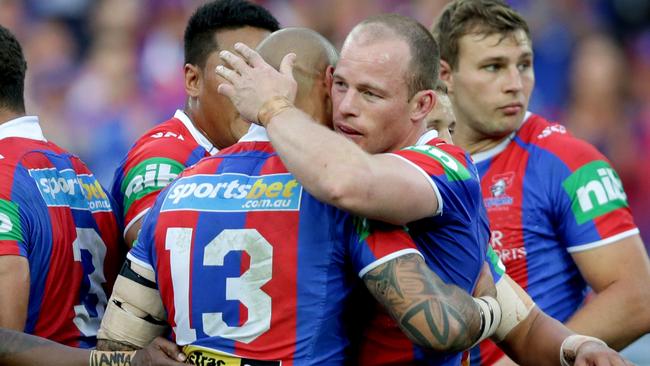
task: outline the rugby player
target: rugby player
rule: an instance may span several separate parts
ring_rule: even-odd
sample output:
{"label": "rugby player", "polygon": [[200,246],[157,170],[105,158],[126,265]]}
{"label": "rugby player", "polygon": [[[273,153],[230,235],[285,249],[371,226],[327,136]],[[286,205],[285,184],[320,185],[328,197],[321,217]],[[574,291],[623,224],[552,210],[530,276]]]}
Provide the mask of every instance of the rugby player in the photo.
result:
{"label": "rugby player", "polygon": [[[344,44],[340,60],[331,77],[335,129],[346,137],[337,135],[314,123],[293,107],[290,74],[276,72],[246,45],[238,44],[234,47],[244,60],[228,52],[221,53],[235,71],[219,67],[216,71],[237,87],[223,83],[219,91],[228,95],[245,118],[263,123],[283,161],[313,195],[337,206],[382,220],[403,223],[425,218],[409,225],[409,230],[430,265],[443,280],[473,288],[478,277],[461,270],[469,257],[480,265],[480,258],[462,252],[472,237],[483,246],[488,243],[485,213],[474,216],[474,211],[459,210],[458,200],[475,198],[472,190],[458,191],[458,183],[471,176],[469,159],[442,140],[423,135],[425,118],[435,102],[434,86],[437,74],[427,70],[432,80],[422,85],[417,84],[420,67],[427,62],[417,62],[423,58],[433,57],[437,66],[437,51],[415,46],[410,37],[418,26],[397,16],[380,16],[363,22],[352,31]],[[497,295],[501,297],[500,305],[513,309],[503,320],[507,330],[496,337],[520,363],[536,365],[575,361],[567,356],[567,347],[573,348],[569,353],[582,352],[578,364],[586,362],[582,357],[603,364],[623,364],[623,360],[600,340],[572,334],[566,328],[538,310],[521,289],[506,276],[497,279]],[[379,364],[418,362],[457,364],[459,358],[437,358],[412,344],[400,342],[391,333],[385,343],[368,344],[375,351],[368,353],[374,360],[364,359],[363,363],[371,362]],[[391,151],[417,143],[421,145],[406,148],[394,154],[369,155],[350,140],[372,153]],[[392,347],[396,355],[399,359],[385,360]],[[385,328],[375,332],[380,338]],[[455,236],[468,236],[463,240]],[[463,245],[454,245],[456,240]]]}
{"label": "rugby player", "polygon": [[[500,309],[493,298],[473,299],[463,289],[446,285],[429,270],[407,233],[401,229],[359,218],[317,201],[288,173],[269,143],[264,129],[254,125],[239,143],[190,167],[160,195],[145,221],[137,243],[128,255],[129,262],[118,279],[109,309],[102,324],[102,333],[115,344],[120,343],[126,347],[139,347],[171,325],[175,342],[185,346],[191,363],[204,364],[219,362],[256,365],[340,365],[346,361],[347,338],[343,318],[344,305],[358,276],[385,306],[414,342],[439,351],[458,351],[498,330]],[[286,54],[280,46],[289,47],[300,55],[293,74],[301,82],[297,99],[310,117],[331,121],[329,96],[325,76],[326,68],[336,62],[336,50],[321,35],[305,29],[287,29],[275,33],[261,44],[262,52]],[[478,177],[474,176],[474,186],[478,187]]]}
{"label": "rugby player", "polygon": [[231,49],[235,41],[241,41],[254,48],[263,39],[279,27],[276,19],[263,7],[244,0],[214,0],[199,7],[189,20],[184,34],[185,62],[184,70],[187,101],[183,109],[176,112],[173,118],[156,126],[137,140],[117,169],[112,184],[111,193],[118,203],[119,212],[123,215],[125,227],[123,234],[129,247],[137,237],[142,218],[151,207],[160,190],[172,181],[184,168],[194,164],[203,157],[215,154],[218,150],[232,145],[247,131],[249,124],[241,119],[228,99],[218,94],[216,89],[222,80],[213,73],[215,66],[222,63],[218,55],[219,50]]}
{"label": "rugby player", "polygon": [[66,151],[44,137],[37,116],[26,115],[23,92],[27,65],[20,44],[6,28],[0,26],[0,326],[44,337],[69,346],[88,348],[94,347],[102,315],[125,252],[113,203],[93,174],[78,157]]}
{"label": "rugby player", "polygon": [[[650,308],[646,305],[650,294],[650,261],[632,217],[621,181],[608,160],[591,145],[574,137],[563,127],[527,110],[535,80],[532,44],[528,26],[524,18],[501,0],[457,0],[447,6],[432,29],[441,47],[441,78],[447,85],[457,121],[455,142],[471,153],[481,176],[482,190],[491,228],[491,243],[505,264],[509,275],[526,290],[541,309],[576,332],[601,338],[615,349],[620,349],[650,330]],[[473,363],[491,364],[503,355],[493,344],[487,342],[473,353]],[[584,304],[588,286],[596,293],[592,300]]]}

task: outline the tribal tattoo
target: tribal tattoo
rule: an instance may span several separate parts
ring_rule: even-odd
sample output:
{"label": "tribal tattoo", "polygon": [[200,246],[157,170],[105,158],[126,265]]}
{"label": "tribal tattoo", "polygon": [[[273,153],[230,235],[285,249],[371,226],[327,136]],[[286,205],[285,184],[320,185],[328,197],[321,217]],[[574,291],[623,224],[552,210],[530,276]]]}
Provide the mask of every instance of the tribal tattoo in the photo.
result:
{"label": "tribal tattoo", "polygon": [[429,269],[421,256],[416,254],[408,254],[392,260],[377,267],[364,276],[363,280],[372,294],[389,312],[409,338],[414,342],[422,346],[436,350],[459,351],[470,347],[479,336],[481,321],[479,310],[469,294],[457,287],[445,284],[436,274]]}

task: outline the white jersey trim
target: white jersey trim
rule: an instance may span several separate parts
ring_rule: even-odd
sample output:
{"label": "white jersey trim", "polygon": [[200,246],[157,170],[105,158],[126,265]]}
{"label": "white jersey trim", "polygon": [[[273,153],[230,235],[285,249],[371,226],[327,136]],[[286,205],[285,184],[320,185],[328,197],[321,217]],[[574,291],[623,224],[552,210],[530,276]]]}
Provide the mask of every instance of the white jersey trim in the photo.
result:
{"label": "white jersey trim", "polygon": [[485,151],[479,152],[471,155],[474,162],[477,163],[487,160],[499,154],[505,150],[510,143],[514,139],[518,132],[524,124],[532,115],[531,111],[527,111],[521,124],[521,125],[501,142],[497,145]]}
{"label": "white jersey trim", "polygon": [[39,118],[36,116],[24,116],[22,117],[16,118],[0,124],[0,140],[12,137],[24,138],[46,142],[47,141],[43,134],[42,130],[39,123]]}
{"label": "white jersey trim", "polygon": [[248,131],[238,142],[268,142],[269,138],[265,128],[256,124],[252,123]]}
{"label": "white jersey trim", "polygon": [[130,261],[134,262],[143,267],[150,270],[155,273],[155,269],[149,264],[137,258],[129,252],[127,255],[127,259],[132,260]]}
{"label": "white jersey trim", "polygon": [[151,207],[148,207],[146,208],[140,212],[129,221],[125,227],[124,231],[123,232],[123,237],[126,237],[126,234],[133,224],[139,220],[142,217],[149,211]]}
{"label": "white jersey trim", "polygon": [[188,130],[197,143],[201,146],[211,155],[215,155],[219,150],[218,148],[213,145],[203,133],[199,131],[187,115],[181,110],[177,110],[174,115],[174,118],[179,119]]}
{"label": "white jersey trim", "polygon": [[422,174],[423,174],[430,183],[435,193],[438,203],[438,207],[436,211],[432,216],[437,216],[443,214],[443,207],[444,203],[441,196],[436,184],[430,176],[421,167],[409,160],[399,155],[392,153],[387,154],[391,155],[401,159],[418,170]]}
{"label": "white jersey trim", "polygon": [[570,253],[580,252],[585,251],[614,243],[620,240],[636,234],[640,233],[638,228],[635,228],[598,241],[586,244],[570,247],[566,249]]}
{"label": "white jersey trim", "polygon": [[365,267],[359,271],[359,278],[363,278],[368,272],[381,265],[389,261],[404,255],[411,254],[417,254],[424,258],[422,254],[417,249],[409,248],[410,249],[405,249],[394,252],[379,259],[373,262]]}

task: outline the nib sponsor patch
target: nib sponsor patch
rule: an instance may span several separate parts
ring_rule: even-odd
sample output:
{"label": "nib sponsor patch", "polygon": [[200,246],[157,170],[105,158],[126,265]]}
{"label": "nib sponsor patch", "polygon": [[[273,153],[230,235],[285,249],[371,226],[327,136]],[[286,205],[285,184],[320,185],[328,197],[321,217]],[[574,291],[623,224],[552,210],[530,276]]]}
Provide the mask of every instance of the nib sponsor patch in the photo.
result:
{"label": "nib sponsor patch", "polygon": [[298,211],[303,188],[291,174],[281,174],[258,176],[250,176],[238,174],[221,174],[219,175],[196,175],[179,179],[167,193],[160,211],[190,210],[197,211],[228,212],[265,211]]}
{"label": "nib sponsor patch", "polygon": [[562,183],[564,189],[571,199],[572,203],[572,210],[576,218],[577,223],[581,224],[590,220],[618,209],[628,206],[627,197],[625,193],[620,179],[617,174],[607,162],[603,161],[595,161],[581,167],[577,170]]}

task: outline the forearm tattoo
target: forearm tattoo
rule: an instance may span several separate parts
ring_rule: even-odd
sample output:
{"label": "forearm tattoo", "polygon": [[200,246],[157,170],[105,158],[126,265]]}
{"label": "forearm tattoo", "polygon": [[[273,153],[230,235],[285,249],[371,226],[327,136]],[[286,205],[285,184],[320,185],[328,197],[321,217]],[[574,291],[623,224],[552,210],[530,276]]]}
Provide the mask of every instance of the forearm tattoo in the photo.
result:
{"label": "forearm tattoo", "polygon": [[90,355],[89,366],[132,366],[132,359],[135,354],[135,351],[122,352],[116,351],[96,351],[92,350]]}
{"label": "forearm tattoo", "polygon": [[478,337],[481,321],[479,311],[470,295],[458,287],[447,285],[427,267],[423,259],[418,254],[409,254],[394,259],[374,269],[364,276],[364,282],[375,298],[386,308],[409,338],[418,344],[436,350],[456,351],[468,348]]}

